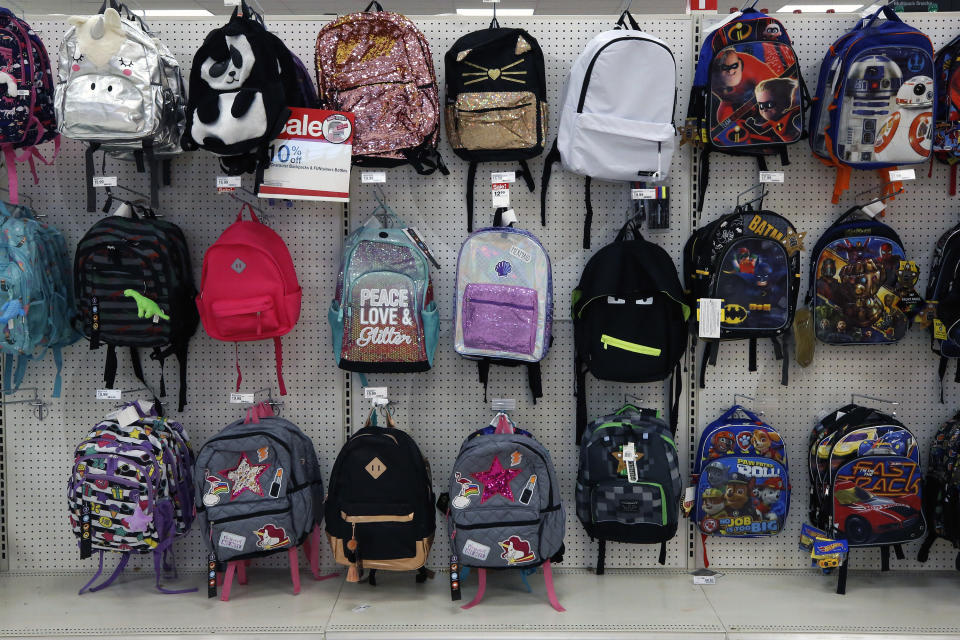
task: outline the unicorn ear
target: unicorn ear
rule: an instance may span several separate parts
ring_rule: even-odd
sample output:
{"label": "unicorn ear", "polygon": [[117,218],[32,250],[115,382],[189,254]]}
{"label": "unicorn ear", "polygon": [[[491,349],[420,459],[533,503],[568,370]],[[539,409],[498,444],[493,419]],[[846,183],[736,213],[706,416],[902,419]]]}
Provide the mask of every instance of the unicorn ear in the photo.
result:
{"label": "unicorn ear", "polygon": [[112,8],[108,8],[103,15],[103,21],[107,29],[115,33],[123,33],[121,18],[118,12]]}
{"label": "unicorn ear", "polygon": [[90,18],[89,16],[75,16],[77,15],[68,17],[68,23],[76,27],[78,27],[86,23]]}

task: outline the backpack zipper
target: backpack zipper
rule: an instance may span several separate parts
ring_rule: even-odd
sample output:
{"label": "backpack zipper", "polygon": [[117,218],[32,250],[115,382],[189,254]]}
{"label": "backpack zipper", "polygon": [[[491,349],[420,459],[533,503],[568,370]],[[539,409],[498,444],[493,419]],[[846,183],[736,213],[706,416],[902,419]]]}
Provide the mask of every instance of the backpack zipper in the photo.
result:
{"label": "backpack zipper", "polygon": [[662,350],[660,349],[638,344],[609,336],[605,334],[601,334],[601,342],[605,350],[610,346],[638,354],[652,356],[656,357],[661,355]]}

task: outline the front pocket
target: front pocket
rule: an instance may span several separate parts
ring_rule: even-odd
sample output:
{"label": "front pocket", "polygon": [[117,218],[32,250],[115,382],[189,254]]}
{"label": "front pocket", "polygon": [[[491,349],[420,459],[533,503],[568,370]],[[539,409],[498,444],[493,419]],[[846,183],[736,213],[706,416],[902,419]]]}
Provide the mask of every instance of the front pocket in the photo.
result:
{"label": "front pocket", "polygon": [[258,296],[250,298],[221,300],[212,302],[210,309],[215,323],[220,334],[226,338],[255,339],[264,336],[268,337],[279,329],[279,320],[272,296]]}
{"label": "front pocket", "polygon": [[611,347],[620,349],[634,353],[655,357],[661,355],[661,349],[638,344],[616,338],[603,334],[600,339],[604,349]]}
{"label": "front pocket", "polygon": [[520,524],[512,523],[495,523],[488,525],[477,525],[470,527],[458,526],[455,535],[454,545],[463,564],[467,566],[500,568],[538,564],[545,559],[540,557],[539,541],[540,520],[524,522]]}
{"label": "front pocket", "polygon": [[786,250],[783,244],[767,238],[745,237],[730,244],[720,261],[713,290],[713,297],[723,299],[724,311],[721,327],[725,334],[758,330],[778,331],[788,326],[790,311],[791,270]]}
{"label": "front pocket", "polygon": [[481,92],[460,94],[454,107],[455,117],[456,137],[459,141],[459,146],[471,150],[500,149],[518,149],[534,147],[540,142],[537,126],[537,100],[532,92]]}
{"label": "front pocket", "polygon": [[115,139],[125,140],[136,138],[148,133],[150,124],[144,120],[144,96],[133,82],[120,76],[88,74],[73,77],[66,83],[65,102],[70,108],[65,111],[65,120],[62,124],[63,133],[71,138],[88,140]]}
{"label": "front pocket", "polygon": [[661,180],[667,176],[673,154],[675,130],[671,123],[657,123],[638,121],[600,114],[568,112],[568,117],[575,118],[568,153],[564,153],[567,144],[560,144],[565,166],[575,172],[601,179],[627,181],[642,179]]}
{"label": "front pocket", "polygon": [[463,296],[462,320],[464,346],[471,350],[532,356],[536,347],[539,308],[536,290],[524,287],[473,283],[466,286]]}
{"label": "front pocket", "polygon": [[427,360],[420,307],[422,294],[418,290],[417,281],[405,274],[394,271],[370,271],[355,278],[345,294],[342,353],[343,358],[351,362],[396,363],[421,363]]}
{"label": "front pocket", "polygon": [[669,515],[667,494],[663,486],[657,483],[649,482],[632,483],[626,480],[612,480],[599,483],[591,490],[591,516],[594,523],[616,523],[628,525],[647,524],[664,526],[668,524]]}
{"label": "front pocket", "polygon": [[211,539],[218,561],[223,562],[237,556],[247,556],[251,554],[263,554],[296,546],[299,542],[289,508],[266,510],[259,513],[246,514],[222,519],[218,521],[211,521]]}
{"label": "front pocket", "polygon": [[606,380],[633,382],[661,380],[670,374],[677,342],[671,340],[672,333],[684,331],[678,306],[664,294],[655,291],[649,298],[635,299],[621,299],[604,296],[587,302],[582,308],[581,316],[585,330],[582,334],[594,336],[584,346],[588,353],[588,364],[594,376]]}

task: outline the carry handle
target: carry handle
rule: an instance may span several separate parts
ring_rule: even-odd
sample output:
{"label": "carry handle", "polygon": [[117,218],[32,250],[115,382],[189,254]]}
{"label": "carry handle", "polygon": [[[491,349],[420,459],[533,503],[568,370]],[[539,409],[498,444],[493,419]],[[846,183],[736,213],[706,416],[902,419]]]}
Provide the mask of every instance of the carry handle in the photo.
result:
{"label": "carry handle", "polygon": [[640,31],[639,25],[632,15],[629,10],[625,10],[621,15],[616,24],[617,28],[630,29]]}
{"label": "carry handle", "polygon": [[636,217],[627,221],[618,233],[615,240],[619,242],[624,241],[628,239],[628,232],[630,236],[630,239],[637,240],[644,240]]}
{"label": "carry handle", "polygon": [[375,7],[377,12],[383,12],[384,10],[378,1],[374,0],[370,2],[363,12],[366,13],[371,11],[371,8]]}
{"label": "carry handle", "polygon": [[877,10],[867,21],[864,25],[864,28],[870,28],[879,16],[882,12],[887,20],[902,23],[902,19],[900,17],[890,4],[886,4]]}
{"label": "carry handle", "polygon": [[496,417],[497,423],[494,434],[515,434],[515,429],[513,423],[505,413],[501,412]]}
{"label": "carry handle", "polygon": [[118,13],[122,13],[122,8],[125,6],[115,0],[104,0],[102,3],[98,13],[103,14],[107,8],[111,8],[115,9]]}
{"label": "carry handle", "polygon": [[245,211],[249,213],[251,218],[253,222],[260,222],[254,211],[254,210],[251,204],[244,202],[237,216],[236,221],[239,222],[243,221],[243,215]]}

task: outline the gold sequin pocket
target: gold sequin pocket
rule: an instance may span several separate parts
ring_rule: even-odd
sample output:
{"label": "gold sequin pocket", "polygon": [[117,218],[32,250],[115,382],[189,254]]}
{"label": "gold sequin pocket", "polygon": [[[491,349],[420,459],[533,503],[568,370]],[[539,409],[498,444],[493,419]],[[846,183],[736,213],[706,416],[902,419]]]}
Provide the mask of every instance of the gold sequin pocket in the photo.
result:
{"label": "gold sequin pocket", "polygon": [[459,94],[456,105],[449,110],[454,111],[454,118],[448,118],[448,123],[454,122],[455,129],[448,137],[454,146],[471,150],[502,149],[521,149],[537,146],[540,142],[538,127],[538,100],[532,92],[484,92]]}

